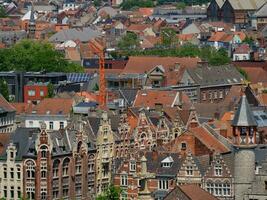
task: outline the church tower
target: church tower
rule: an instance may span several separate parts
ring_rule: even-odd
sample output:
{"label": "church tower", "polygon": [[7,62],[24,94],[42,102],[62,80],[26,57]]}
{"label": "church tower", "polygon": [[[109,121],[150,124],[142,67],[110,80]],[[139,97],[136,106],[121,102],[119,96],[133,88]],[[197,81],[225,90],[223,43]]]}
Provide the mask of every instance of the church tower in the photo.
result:
{"label": "church tower", "polygon": [[245,195],[249,192],[249,189],[253,180],[255,176],[255,155],[254,150],[257,145],[256,133],[257,131],[257,123],[255,120],[252,112],[245,95],[243,95],[240,100],[239,105],[232,122],[233,134],[234,136],[233,141],[235,149],[234,164],[234,182],[235,200],[243,200]]}

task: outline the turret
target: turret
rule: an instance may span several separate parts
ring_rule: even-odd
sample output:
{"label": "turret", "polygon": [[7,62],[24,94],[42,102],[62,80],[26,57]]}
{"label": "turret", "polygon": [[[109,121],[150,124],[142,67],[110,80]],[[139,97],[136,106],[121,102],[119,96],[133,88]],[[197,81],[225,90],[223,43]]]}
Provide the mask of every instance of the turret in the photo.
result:
{"label": "turret", "polygon": [[251,188],[251,184],[255,177],[255,156],[254,149],[257,143],[256,136],[257,127],[257,123],[254,118],[253,114],[248,103],[247,99],[245,95],[243,95],[240,100],[238,108],[235,113],[234,118],[232,122],[233,134],[234,135],[233,142],[235,148],[234,171],[234,182],[235,200],[243,200],[245,196],[249,193],[249,188]]}
{"label": "turret", "polygon": [[257,122],[256,122],[245,95],[243,95],[240,100],[239,105],[232,122],[233,131],[234,139],[233,143],[237,146],[254,146],[257,142],[256,140]]}

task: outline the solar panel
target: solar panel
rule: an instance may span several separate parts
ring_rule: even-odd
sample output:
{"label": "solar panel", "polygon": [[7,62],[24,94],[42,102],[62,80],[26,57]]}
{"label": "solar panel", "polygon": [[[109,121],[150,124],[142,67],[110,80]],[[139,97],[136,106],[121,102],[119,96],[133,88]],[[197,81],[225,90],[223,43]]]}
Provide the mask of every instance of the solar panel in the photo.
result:
{"label": "solar panel", "polygon": [[67,76],[67,80],[72,83],[87,82],[91,79],[91,75],[87,73],[69,73]]}

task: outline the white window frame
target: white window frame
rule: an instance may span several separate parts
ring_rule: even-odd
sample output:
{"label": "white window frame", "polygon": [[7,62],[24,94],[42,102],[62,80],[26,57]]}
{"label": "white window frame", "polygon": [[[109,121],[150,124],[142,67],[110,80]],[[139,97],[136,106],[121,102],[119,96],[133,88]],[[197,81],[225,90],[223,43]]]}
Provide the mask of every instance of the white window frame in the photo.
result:
{"label": "white window frame", "polygon": [[168,179],[159,179],[158,182],[158,189],[161,190],[168,190],[169,188],[169,184],[168,186],[169,182],[168,184]]}
{"label": "white window frame", "polygon": [[128,186],[128,175],[126,174],[122,174],[120,180],[121,178],[121,186]]}

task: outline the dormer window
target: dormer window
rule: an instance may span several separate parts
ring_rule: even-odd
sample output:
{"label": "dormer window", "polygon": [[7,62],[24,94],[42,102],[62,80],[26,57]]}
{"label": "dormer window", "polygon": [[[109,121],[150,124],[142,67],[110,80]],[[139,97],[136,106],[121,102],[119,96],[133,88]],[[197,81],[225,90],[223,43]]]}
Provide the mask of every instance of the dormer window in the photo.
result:
{"label": "dormer window", "polygon": [[161,161],[161,166],[167,168],[171,167],[173,163],[173,158],[170,156]]}

